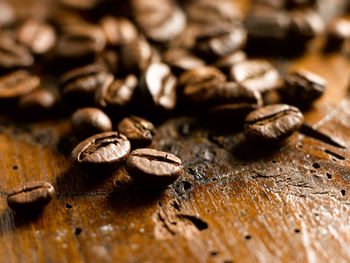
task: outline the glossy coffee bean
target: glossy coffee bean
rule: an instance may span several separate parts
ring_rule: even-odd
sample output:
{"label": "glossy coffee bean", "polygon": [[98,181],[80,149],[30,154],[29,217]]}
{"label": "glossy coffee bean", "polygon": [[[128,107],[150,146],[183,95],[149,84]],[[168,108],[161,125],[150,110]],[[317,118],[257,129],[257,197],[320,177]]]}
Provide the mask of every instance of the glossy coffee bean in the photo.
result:
{"label": "glossy coffee bean", "polygon": [[292,72],[286,75],[285,81],[285,85],[280,91],[282,95],[284,100],[289,103],[300,106],[306,106],[310,105],[313,101],[321,96],[324,92],[326,87],[326,83],[325,79],[318,75],[309,71],[303,70],[297,70],[299,71]]}
{"label": "glossy coffee bean", "polygon": [[29,19],[23,23],[19,28],[17,33],[17,37],[20,43],[25,45],[30,48],[33,53],[38,54],[42,54],[47,52],[53,48],[56,42],[56,34],[54,28],[50,24],[37,20],[33,19]]}
{"label": "glossy coffee bean", "polygon": [[150,186],[159,187],[168,185],[172,183],[182,174],[183,168],[181,160],[173,154],[152,149],[137,149],[130,153],[130,154],[126,161],[126,169],[131,177],[135,178],[134,179]]}
{"label": "glossy coffee bean", "polygon": [[39,209],[51,201],[55,191],[53,186],[49,183],[44,181],[34,181],[30,182],[27,182],[17,186],[11,190],[8,194],[7,199],[8,206],[13,209],[27,209],[25,208]]}
{"label": "glossy coffee bean", "polygon": [[147,95],[151,97],[152,103],[155,107],[160,108],[167,110],[171,110],[175,108],[177,100],[176,88],[177,86],[177,78],[173,75],[169,66],[165,64],[161,63],[153,63],[144,71],[141,82],[141,86],[143,90]]}
{"label": "glossy coffee bean", "polygon": [[185,72],[180,75],[178,82],[179,85],[184,87],[189,86],[197,86],[197,85],[201,86],[205,84],[212,85],[212,83],[223,82],[227,81],[226,80],[226,76],[218,69],[214,67],[210,66],[202,66]]}
{"label": "glossy coffee bean", "polygon": [[269,62],[265,60],[253,59],[243,61],[232,66],[230,73],[231,79],[236,81],[243,86],[256,91],[263,93],[277,88],[281,86],[282,81],[276,68]]}
{"label": "glossy coffee bean", "polygon": [[106,39],[104,33],[100,27],[93,25],[85,23],[77,24],[71,24],[67,25],[62,28],[62,34],[58,40],[56,50],[57,56],[68,57],[78,57],[87,55],[92,53],[96,53],[102,51],[105,47],[106,43]]}
{"label": "glossy coffee bean", "polygon": [[108,116],[101,110],[97,108],[89,107],[85,107],[87,108],[82,108],[75,111],[71,118],[71,124],[74,135],[79,139],[84,139],[93,135],[104,132],[111,131],[112,129],[112,122]]}
{"label": "glossy coffee bean", "polygon": [[127,157],[129,153],[131,148],[129,140],[124,135],[117,132],[106,132],[97,134],[86,139],[80,143],[73,149],[72,154],[72,158],[76,166],[82,169],[90,170],[94,171],[96,170],[101,171],[108,170],[112,169],[118,165]]}
{"label": "glossy coffee bean", "polygon": [[40,78],[31,74],[25,70],[18,70],[0,77],[0,99],[14,99],[29,93],[38,88],[40,84]]}
{"label": "glossy coffee bean", "polygon": [[247,56],[245,52],[241,51],[236,51],[220,58],[213,63],[213,66],[224,70],[229,69],[234,65],[247,59]]}
{"label": "glossy coffee bean", "polygon": [[304,38],[306,39],[314,37],[323,33],[325,29],[325,25],[323,20],[319,13],[312,9],[306,8],[304,9],[296,9],[291,12],[291,32],[293,35],[293,37]]}
{"label": "glossy coffee bean", "polygon": [[124,108],[130,104],[134,95],[135,91],[138,86],[138,80],[135,75],[130,74],[124,79],[115,79],[110,77],[110,75],[106,81],[106,84],[101,86],[95,93],[95,102],[99,107],[108,108]]}
{"label": "glossy coffee bean", "polygon": [[303,119],[303,115],[298,108],[284,104],[275,104],[260,108],[252,112],[246,117],[244,127],[244,132],[247,138],[254,140],[266,142],[278,142],[288,137],[294,133],[302,125]]}
{"label": "glossy coffee bean", "polygon": [[27,48],[24,46],[20,44],[15,42],[11,37],[3,36],[0,39],[0,67],[5,68],[25,67],[30,66],[34,63],[34,59]]}
{"label": "glossy coffee bean", "polygon": [[24,95],[19,98],[17,106],[20,112],[25,113],[28,115],[44,115],[52,110],[55,105],[57,101],[57,96],[51,91],[43,89],[37,89],[25,95]]}
{"label": "glossy coffee bean", "polygon": [[350,38],[350,17],[348,14],[347,16],[337,17],[332,20],[329,24],[327,28],[328,37],[329,42],[328,45],[333,48],[333,47],[337,47],[345,40]]}
{"label": "glossy coffee bean", "polygon": [[105,16],[100,22],[101,26],[105,34],[107,41],[107,43],[114,46],[123,45],[131,42],[137,39],[138,33],[136,28],[132,23],[131,21],[125,18],[118,18],[110,16]]}
{"label": "glossy coffee bean", "polygon": [[129,140],[133,149],[138,148],[146,147],[150,145],[155,134],[156,130],[153,124],[149,121],[140,117],[135,116],[131,116],[125,118],[118,123],[117,129],[120,133],[124,134]]}
{"label": "glossy coffee bean", "polygon": [[118,52],[112,49],[106,49],[101,52],[97,53],[95,57],[95,63],[98,64],[102,65],[106,70],[108,72],[110,72],[114,74],[117,74],[119,69],[119,56]]}
{"label": "glossy coffee bean", "polygon": [[205,65],[205,61],[196,56],[188,51],[184,49],[174,48],[175,49],[170,49],[164,52],[163,55],[163,61],[172,68],[173,71],[177,73],[182,73],[183,71],[195,69],[195,68],[200,67]]}

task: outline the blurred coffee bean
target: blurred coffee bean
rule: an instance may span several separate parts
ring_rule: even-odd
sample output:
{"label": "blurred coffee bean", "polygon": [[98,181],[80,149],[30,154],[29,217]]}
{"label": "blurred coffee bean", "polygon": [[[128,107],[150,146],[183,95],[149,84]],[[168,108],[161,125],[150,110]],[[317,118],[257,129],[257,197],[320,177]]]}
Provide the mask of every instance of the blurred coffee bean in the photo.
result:
{"label": "blurred coffee bean", "polygon": [[122,162],[128,155],[130,151],[130,143],[128,139],[124,135],[117,132],[105,132],[97,134],[86,139],[80,143],[73,149],[72,154],[72,158],[76,166],[87,171],[108,171],[114,168]]}
{"label": "blurred coffee bean", "polygon": [[183,168],[181,160],[173,154],[152,149],[138,149],[131,152],[126,161],[126,169],[131,177],[140,182],[148,186],[159,187],[163,187],[168,185],[172,183],[182,174]]}
{"label": "blurred coffee bean", "polygon": [[10,3],[3,1],[1,2],[0,3],[0,27],[9,25],[15,21],[16,17],[15,11],[13,7]]}
{"label": "blurred coffee bean", "polygon": [[111,49],[107,49],[100,52],[95,56],[95,63],[98,64],[102,65],[106,70],[107,71],[115,74],[118,72],[119,66],[119,56],[117,52],[115,50]]}
{"label": "blurred coffee bean", "polygon": [[307,9],[297,9],[292,11],[291,14],[291,33],[292,33],[294,37],[300,37],[297,39],[304,38],[307,40],[310,38],[314,37],[323,33],[325,29],[325,25],[324,22],[319,14],[315,10],[306,8]]}
{"label": "blurred coffee bean", "polygon": [[223,70],[229,69],[234,65],[238,63],[247,59],[247,56],[245,52],[241,51],[235,51],[225,56],[220,58],[213,63],[212,65],[219,68]]}
{"label": "blurred coffee bean", "polygon": [[47,114],[51,112],[57,101],[57,96],[51,91],[43,89],[37,89],[27,94],[20,97],[18,102],[18,106],[17,106],[20,112],[30,116],[28,117],[42,116]]}
{"label": "blurred coffee bean", "polygon": [[77,105],[86,104],[84,105],[93,103],[94,94],[97,89],[104,84],[106,80],[109,75],[101,65],[95,64],[91,64],[70,71],[65,73],[61,78],[61,85],[63,97],[66,99],[71,100],[71,102]]}
{"label": "blurred coffee bean", "polygon": [[95,96],[95,102],[97,106],[105,108],[124,108],[130,104],[134,95],[135,91],[138,86],[138,80],[135,75],[130,74],[124,79],[115,79],[109,76],[104,85],[103,85],[96,91]]}
{"label": "blurred coffee bean", "polygon": [[175,49],[170,49],[164,52],[163,55],[163,61],[172,68],[173,71],[178,74],[183,72],[184,71],[194,69],[205,65],[205,62],[201,59],[195,56],[195,55],[184,49],[179,49],[173,48]]}
{"label": "blurred coffee bean", "polygon": [[146,147],[150,145],[155,134],[156,130],[153,124],[149,121],[140,117],[134,116],[129,116],[120,121],[117,127],[118,132],[124,134],[129,140],[133,149]]}
{"label": "blurred coffee bean", "polygon": [[81,140],[96,134],[104,132],[111,131],[112,129],[112,122],[108,116],[101,110],[97,108],[89,107],[85,107],[87,108],[82,108],[75,111],[71,118],[71,124],[73,132],[76,137]]}
{"label": "blurred coffee bean", "polygon": [[195,48],[200,52],[204,54],[210,59],[226,56],[227,55],[244,47],[247,39],[247,34],[243,26],[239,24],[234,24],[229,23],[217,25],[204,27],[197,39],[196,46]]}
{"label": "blurred coffee bean", "polygon": [[23,44],[30,48],[33,53],[38,54],[42,54],[47,52],[52,49],[55,44],[56,40],[56,34],[54,28],[50,24],[37,20],[33,19],[29,19],[22,24],[19,28],[17,34],[18,41]]}
{"label": "blurred coffee bean", "polygon": [[263,93],[277,88],[281,86],[282,81],[276,68],[269,62],[265,60],[252,59],[243,61],[232,66],[230,73],[231,79],[236,81],[246,88]]}
{"label": "blurred coffee bean", "polygon": [[24,46],[18,43],[16,43],[14,39],[8,35],[2,34],[0,31],[0,67],[5,68],[26,67],[31,65],[34,63],[34,59],[27,48]]}
{"label": "blurred coffee bean", "polygon": [[16,210],[27,209],[39,209],[51,201],[52,197],[54,196],[55,190],[53,186],[49,183],[44,181],[33,181],[27,182],[22,184],[15,187],[8,193],[7,200],[8,206],[12,209]]}
{"label": "blurred coffee bean", "polygon": [[155,107],[160,108],[167,110],[171,110],[175,108],[177,100],[176,88],[177,86],[177,81],[176,77],[172,73],[170,67],[165,64],[161,63],[152,63],[145,71],[142,76],[141,82],[141,86],[142,90],[145,94],[151,98],[152,103]]}
{"label": "blurred coffee bean", "polygon": [[212,83],[223,82],[227,81],[226,80],[226,76],[218,69],[214,67],[210,66],[202,66],[185,72],[181,74],[178,81],[178,85],[184,87],[189,86],[193,86],[202,85],[206,83],[207,83],[209,87]]}
{"label": "blurred coffee bean", "polygon": [[92,9],[97,6],[97,4],[101,1],[99,0],[59,0],[62,5],[72,8],[82,10],[88,10]]}
{"label": "blurred coffee bean", "polygon": [[56,51],[57,55],[64,57],[78,57],[102,51],[106,44],[106,39],[104,33],[100,27],[90,24],[84,23],[79,24],[71,24],[67,25],[62,28],[62,33],[59,38],[57,44]]}
{"label": "blurred coffee bean", "polygon": [[246,117],[244,127],[244,132],[247,138],[258,141],[265,142],[279,142],[293,134],[302,125],[303,119],[303,115],[298,108],[284,104],[275,104],[273,105],[269,105],[258,109],[252,112]]}
{"label": "blurred coffee bean", "polygon": [[326,83],[325,79],[316,74],[309,71],[303,70],[299,70],[294,72],[288,73],[285,78],[285,85],[280,91],[284,100],[285,101],[292,104],[297,106],[304,107],[309,106],[313,101],[321,96],[324,92],[326,87]]}
{"label": "blurred coffee bean", "polygon": [[129,43],[133,41],[137,38],[138,34],[136,27],[132,24],[132,22],[125,18],[118,18],[110,16],[106,16],[101,19],[100,24],[105,34],[107,41],[107,43],[114,46],[123,45]]}
{"label": "blurred coffee bean", "polygon": [[338,17],[332,20],[328,26],[327,30],[328,34],[329,42],[328,44],[330,48],[337,47],[346,39],[350,39],[350,16],[344,16],[342,17]]}
{"label": "blurred coffee bean", "polygon": [[0,99],[13,99],[27,94],[38,88],[40,84],[40,78],[31,74],[25,70],[18,70],[5,75],[0,77]]}

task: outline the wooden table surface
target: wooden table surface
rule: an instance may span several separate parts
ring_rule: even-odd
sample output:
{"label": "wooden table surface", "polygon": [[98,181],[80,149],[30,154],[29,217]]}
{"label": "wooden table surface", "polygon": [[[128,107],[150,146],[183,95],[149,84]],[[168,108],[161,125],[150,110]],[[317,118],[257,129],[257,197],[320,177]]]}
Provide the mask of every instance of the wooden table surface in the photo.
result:
{"label": "wooden table surface", "polygon": [[[301,67],[318,73],[328,81],[327,92],[305,114],[305,122],[346,148],[338,147],[311,133],[296,133],[279,148],[261,149],[246,142],[242,132],[231,132],[215,129],[191,117],[182,116],[171,118],[158,126],[158,132],[152,147],[174,153],[183,159],[185,173],[175,184],[160,192],[133,183],[122,168],[109,175],[83,173],[75,169],[69,157],[69,152],[73,144],[68,120],[44,120],[30,124],[16,121],[3,114],[0,120],[0,262],[218,262],[222,263],[245,262],[350,262],[350,150],[350,101],[347,88],[350,66],[350,60],[338,52],[325,54],[318,51],[317,45],[311,47],[304,55],[282,63],[288,69]],[[47,180],[55,186],[56,194],[52,202],[38,215],[15,215],[7,206],[6,200],[7,192],[16,185],[31,180]]]}

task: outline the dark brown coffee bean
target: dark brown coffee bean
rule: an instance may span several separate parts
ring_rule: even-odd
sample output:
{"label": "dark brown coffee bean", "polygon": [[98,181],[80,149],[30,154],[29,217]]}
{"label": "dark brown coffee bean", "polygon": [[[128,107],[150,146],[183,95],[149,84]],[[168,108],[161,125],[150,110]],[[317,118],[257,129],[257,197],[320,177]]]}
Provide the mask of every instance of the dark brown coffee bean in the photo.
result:
{"label": "dark brown coffee bean", "polygon": [[298,108],[284,104],[277,104],[273,105],[269,105],[256,110],[252,112],[246,117],[244,127],[244,132],[247,138],[260,141],[274,142],[278,142],[288,137],[298,130],[301,125],[303,121],[303,115]]}
{"label": "dark brown coffee bean", "polygon": [[49,183],[44,181],[33,181],[31,182],[27,182],[17,186],[10,191],[7,198],[7,202],[9,207],[13,209],[24,209],[29,208],[38,209],[50,202],[53,196],[55,191],[53,186]]}
{"label": "dark brown coffee bean", "polygon": [[18,102],[18,108],[20,112],[32,115],[44,115],[52,110],[55,105],[57,101],[57,95],[55,94],[51,91],[43,89],[37,89],[25,95],[21,96]]}
{"label": "dark brown coffee bean", "polygon": [[53,48],[55,44],[56,40],[56,36],[54,28],[51,25],[41,21],[33,19],[29,19],[20,26],[18,30],[17,35],[19,42],[25,45],[30,48],[33,53],[38,54],[42,54],[47,52]]}
{"label": "dark brown coffee bean", "polygon": [[56,51],[57,55],[65,57],[78,57],[87,55],[93,53],[99,52],[103,50],[106,44],[106,39],[104,33],[100,27],[93,25],[85,23],[79,24],[71,24],[67,25],[62,28],[63,33],[62,34],[58,41]]}
{"label": "dark brown coffee bean", "polygon": [[206,62],[192,54],[188,51],[184,49],[169,49],[163,53],[163,61],[168,65],[177,73],[181,73],[184,71],[194,69],[205,65],[205,63]]}
{"label": "dark brown coffee bean", "polygon": [[95,63],[103,66],[107,72],[111,72],[112,73],[117,74],[119,69],[119,56],[117,52],[115,50],[111,49],[108,49],[96,54],[95,59]]}
{"label": "dark brown coffee bean", "polygon": [[32,65],[34,61],[34,59],[27,48],[22,45],[17,43],[10,37],[4,35],[0,39],[0,67],[4,68],[25,67]]}
{"label": "dark brown coffee bean", "polygon": [[88,169],[108,170],[113,168],[122,162],[128,155],[130,151],[130,143],[128,139],[124,135],[117,132],[107,132],[103,133],[97,134],[86,139],[80,143],[73,149],[72,153],[72,157],[76,165],[80,168],[90,170]]}
{"label": "dark brown coffee bean", "polygon": [[107,16],[102,19],[100,23],[102,28],[104,31],[108,44],[116,46],[119,45],[123,45],[131,42],[137,39],[138,33],[136,28],[132,23],[132,22],[125,18],[118,18],[110,16]]}
{"label": "dark brown coffee bean", "polygon": [[289,103],[300,106],[307,106],[324,93],[326,86],[326,82],[323,78],[316,74],[309,71],[303,70],[297,70],[299,71],[292,72],[288,74],[285,79],[285,85],[280,91],[285,101]]}
{"label": "dark brown coffee bean", "polygon": [[15,11],[13,6],[10,3],[2,1],[1,3],[0,1],[0,26],[2,27],[8,25],[9,25],[15,21],[16,17]]}
{"label": "dark brown coffee bean", "polygon": [[40,78],[36,76],[31,75],[28,71],[24,70],[18,70],[0,77],[0,99],[13,99],[29,93],[34,90],[38,88],[40,84]]}
{"label": "dark brown coffee bean", "polygon": [[182,173],[183,169],[181,160],[173,154],[156,150],[150,149],[137,149],[130,153],[130,154],[126,161],[126,169],[130,175],[134,179],[151,186],[165,186],[170,184],[174,182]]}
{"label": "dark brown coffee bean", "polygon": [[101,110],[97,108],[89,107],[85,107],[87,108],[82,108],[75,111],[71,118],[71,124],[73,132],[76,137],[81,140],[91,136],[99,133],[111,131],[112,129],[112,122],[108,116]]}
{"label": "dark brown coffee bean", "polygon": [[226,80],[226,76],[218,69],[214,67],[210,66],[202,66],[185,72],[180,75],[178,83],[181,86],[193,86],[202,85],[206,83],[210,85],[213,83],[221,82],[225,82]]}
{"label": "dark brown coffee bean", "polygon": [[350,16],[345,16],[341,17],[338,17],[332,20],[328,26],[327,30],[329,38],[329,45],[336,47],[340,44],[346,39],[350,39]]}
{"label": "dark brown coffee bean", "polygon": [[202,33],[198,36],[196,45],[196,49],[201,52],[208,56],[209,59],[212,58],[222,57],[227,55],[242,48],[245,44],[247,39],[247,34],[245,30],[242,25],[229,23],[227,24],[220,24],[220,26],[217,25],[204,27]]}
{"label": "dark brown coffee bean", "polygon": [[232,66],[230,73],[231,79],[235,80],[243,86],[256,91],[263,93],[277,88],[281,86],[282,82],[278,72],[276,68],[269,62],[265,60],[252,59],[243,61]]}
{"label": "dark brown coffee bean", "polygon": [[155,134],[155,128],[153,124],[149,121],[140,117],[134,116],[129,117],[125,118],[119,122],[117,129],[120,133],[124,134],[129,140],[133,149],[138,148],[146,147],[150,145]]}
{"label": "dark brown coffee bean", "polygon": [[177,100],[176,88],[177,86],[177,81],[176,77],[172,73],[170,67],[165,64],[161,63],[152,63],[145,71],[142,77],[141,86],[144,92],[151,97],[152,102],[154,106],[167,110],[171,110],[175,108]]}
{"label": "dark brown coffee bean", "polygon": [[135,75],[130,74],[124,79],[114,79],[110,77],[106,80],[106,84],[102,86],[96,91],[95,96],[95,102],[99,107],[110,108],[123,108],[127,106],[131,103],[135,91],[138,85],[138,80]]}
{"label": "dark brown coffee bean", "polygon": [[323,33],[325,29],[325,25],[320,15],[315,10],[309,9],[296,9],[291,12],[291,32],[295,38],[295,36],[305,38],[305,41],[306,39],[314,37]]}
{"label": "dark brown coffee bean", "polygon": [[64,98],[71,100],[77,104],[88,104],[93,102],[94,94],[96,90],[105,84],[106,80],[114,77],[108,77],[109,75],[101,65],[95,64],[91,64],[70,71],[64,74],[61,78],[61,85],[62,91]]}
{"label": "dark brown coffee bean", "polygon": [[229,69],[234,65],[247,59],[247,56],[245,52],[241,51],[235,51],[223,57],[218,59],[213,65],[214,66],[224,70],[227,69]]}

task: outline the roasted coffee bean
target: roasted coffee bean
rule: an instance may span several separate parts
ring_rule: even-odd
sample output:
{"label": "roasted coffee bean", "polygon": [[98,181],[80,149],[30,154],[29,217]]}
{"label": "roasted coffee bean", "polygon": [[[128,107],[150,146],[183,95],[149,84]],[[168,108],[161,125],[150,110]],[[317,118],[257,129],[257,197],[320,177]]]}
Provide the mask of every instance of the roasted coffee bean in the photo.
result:
{"label": "roasted coffee bean", "polygon": [[96,54],[95,59],[95,63],[98,64],[102,65],[106,70],[107,71],[116,74],[118,73],[119,65],[119,57],[118,53],[114,50],[110,49],[108,49]]}
{"label": "roasted coffee bean", "polygon": [[30,48],[33,53],[38,54],[42,54],[47,52],[53,48],[55,44],[56,40],[56,36],[54,28],[50,24],[37,20],[33,19],[29,19],[22,24],[18,30],[17,35],[19,42],[25,45]]}
{"label": "roasted coffee bean", "polygon": [[282,95],[284,100],[289,103],[300,106],[307,106],[324,93],[326,86],[326,82],[323,78],[316,74],[309,71],[303,70],[297,70],[299,71],[292,72],[286,75],[285,81],[285,85],[280,91]]}
{"label": "roasted coffee bean", "polygon": [[301,125],[303,121],[303,115],[298,108],[284,104],[275,104],[263,107],[252,112],[246,117],[244,127],[244,132],[247,138],[254,140],[265,142],[279,142],[293,134]]}
{"label": "roasted coffee bean", "polygon": [[130,175],[132,177],[136,180],[148,185],[151,186],[159,187],[168,185],[174,182],[182,173],[183,169],[181,160],[173,154],[152,149],[137,149],[130,153],[130,154],[126,161],[126,169]]}
{"label": "roasted coffee bean", "polygon": [[133,149],[138,148],[146,147],[150,145],[155,134],[155,128],[153,124],[149,121],[140,117],[135,116],[131,116],[125,118],[119,122],[117,129],[120,133],[124,134],[129,140]]}
{"label": "roasted coffee bean", "polygon": [[118,18],[110,16],[107,16],[102,19],[100,23],[102,28],[104,31],[107,41],[108,44],[116,46],[121,45],[123,45],[131,42],[137,39],[138,33],[136,28],[132,23],[132,22],[125,18]]}
{"label": "roasted coffee bean", "polygon": [[173,48],[175,49],[170,49],[164,52],[163,55],[163,61],[173,69],[175,73],[181,73],[184,71],[194,69],[205,65],[205,63],[206,62],[192,54],[188,51],[184,49],[178,49]]}
{"label": "roasted coffee bean", "polygon": [[255,59],[243,61],[232,66],[230,73],[231,78],[239,83],[243,86],[256,91],[263,93],[280,87],[282,82],[278,72],[276,68],[268,61]]}
{"label": "roasted coffee bean", "polygon": [[219,59],[213,63],[213,66],[217,67],[224,70],[229,69],[234,65],[247,59],[247,56],[245,52],[241,51],[235,51]]}
{"label": "roasted coffee bean", "polygon": [[222,57],[227,55],[242,48],[245,44],[247,39],[247,34],[244,28],[241,24],[235,24],[230,23],[226,24],[222,24],[213,26],[204,27],[202,33],[198,36],[196,45],[196,49],[207,56],[209,59],[213,58]]}
{"label": "roasted coffee bean", "polygon": [[117,132],[105,132],[103,133],[97,134],[86,139],[80,143],[74,148],[72,152],[72,156],[73,160],[77,167],[88,170],[108,170],[112,169],[123,161],[128,155],[130,151],[131,146],[129,141],[124,135]]}
{"label": "roasted coffee bean", "polygon": [[99,52],[103,50],[106,44],[106,39],[104,33],[100,27],[93,25],[85,23],[79,24],[70,24],[63,27],[62,30],[63,32],[57,43],[56,51],[57,55],[65,57],[78,57],[87,55],[93,53]]}
{"label": "roasted coffee bean", "polygon": [[4,68],[25,67],[32,65],[34,61],[34,59],[27,48],[22,45],[17,43],[10,37],[6,35],[7,36],[3,35],[5,36],[0,37],[0,67]]}
{"label": "roasted coffee bean", "polygon": [[76,137],[81,140],[91,136],[99,133],[111,131],[112,129],[112,122],[108,116],[101,110],[97,108],[89,107],[85,107],[87,108],[82,108],[75,111],[71,118],[71,124],[73,132]]}
{"label": "roasted coffee bean", "polygon": [[124,79],[115,79],[109,75],[106,80],[105,85],[101,86],[95,93],[95,102],[99,107],[108,108],[123,108],[127,106],[131,103],[135,91],[138,85],[138,80],[135,75],[130,74]]}
{"label": "roasted coffee bean", "polygon": [[141,86],[143,90],[147,95],[151,97],[152,103],[155,107],[160,108],[167,110],[171,110],[175,108],[177,99],[176,89],[177,85],[177,81],[176,77],[172,73],[170,67],[165,64],[161,63],[153,63],[144,71],[141,82]]}
{"label": "roasted coffee bean", "polygon": [[255,104],[262,107],[262,98],[260,93],[256,91],[253,91],[234,82],[217,82],[210,85],[188,85],[184,88],[183,93],[185,98],[190,101],[205,106],[216,106],[222,104],[244,103]]}
{"label": "roasted coffee bean", "polygon": [[298,37],[299,42],[301,38],[305,38],[301,40],[307,40],[310,38],[314,37],[323,33],[325,29],[325,25],[320,15],[315,10],[311,9],[296,9],[291,12],[291,33],[294,35],[291,37]]}
{"label": "roasted coffee bean", "polygon": [[26,70],[18,70],[0,77],[0,99],[13,99],[29,93],[38,88],[40,84],[40,78],[36,76],[32,75]]}
{"label": "roasted coffee bean", "polygon": [[103,66],[96,64],[90,64],[70,71],[64,74],[61,79],[61,85],[62,91],[64,98],[71,100],[75,100],[73,102],[77,104],[88,104],[93,101],[95,91],[103,85],[104,85],[109,75],[105,70]]}
{"label": "roasted coffee bean", "polygon": [[202,66],[185,72],[180,75],[178,83],[181,86],[185,86],[183,87],[189,86],[206,85],[210,86],[213,83],[221,82],[225,82],[226,80],[226,76],[218,69],[214,67],[210,66]]}
{"label": "roasted coffee bean", "polygon": [[13,6],[10,3],[2,1],[1,3],[0,1],[0,26],[2,27],[8,25],[9,25],[15,21],[16,17],[15,11]]}
{"label": "roasted coffee bean", "polygon": [[327,44],[331,47],[336,47],[340,45],[344,40],[349,39],[350,39],[350,16],[345,16],[341,17],[338,17],[332,20],[328,26],[327,30],[329,38],[329,43]]}
{"label": "roasted coffee bean", "polygon": [[27,182],[17,186],[10,191],[7,197],[7,202],[9,207],[16,210],[31,208],[34,209],[40,209],[49,202],[50,202],[53,196],[55,191],[53,186],[49,183],[44,181],[34,181],[30,182]]}
{"label": "roasted coffee bean", "polygon": [[48,113],[52,110],[55,105],[57,101],[57,95],[53,92],[48,90],[42,89],[37,89],[27,94],[20,97],[18,103],[18,108],[20,112],[26,113],[26,115],[30,114],[31,115],[40,115],[40,116],[44,115]]}

